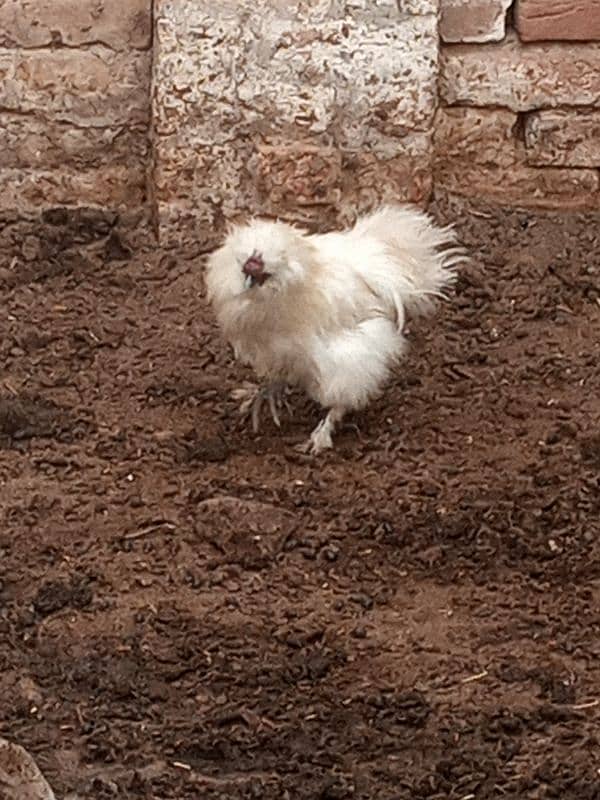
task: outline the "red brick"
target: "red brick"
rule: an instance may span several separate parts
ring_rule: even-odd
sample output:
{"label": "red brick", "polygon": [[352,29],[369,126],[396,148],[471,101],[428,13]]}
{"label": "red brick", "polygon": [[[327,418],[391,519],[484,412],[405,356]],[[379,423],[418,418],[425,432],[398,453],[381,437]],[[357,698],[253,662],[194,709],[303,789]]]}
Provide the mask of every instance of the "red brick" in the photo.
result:
{"label": "red brick", "polygon": [[559,40],[600,40],[600,0],[517,0],[515,17],[518,30],[522,41]]}

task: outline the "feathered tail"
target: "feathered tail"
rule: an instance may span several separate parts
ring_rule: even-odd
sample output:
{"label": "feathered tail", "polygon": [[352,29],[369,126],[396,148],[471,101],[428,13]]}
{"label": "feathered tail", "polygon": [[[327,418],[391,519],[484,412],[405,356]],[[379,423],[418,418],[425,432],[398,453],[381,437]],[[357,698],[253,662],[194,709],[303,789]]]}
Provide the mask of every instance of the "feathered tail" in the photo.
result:
{"label": "feathered tail", "polygon": [[413,315],[422,315],[430,312],[434,306],[436,298],[444,297],[446,289],[456,280],[456,266],[467,259],[465,251],[458,245],[452,227],[438,227],[427,214],[415,208],[390,205],[379,209],[372,214],[358,220],[353,233],[372,236],[385,244],[389,258],[398,269],[385,276],[380,276],[382,284],[379,288],[389,295],[397,308],[401,307]]}

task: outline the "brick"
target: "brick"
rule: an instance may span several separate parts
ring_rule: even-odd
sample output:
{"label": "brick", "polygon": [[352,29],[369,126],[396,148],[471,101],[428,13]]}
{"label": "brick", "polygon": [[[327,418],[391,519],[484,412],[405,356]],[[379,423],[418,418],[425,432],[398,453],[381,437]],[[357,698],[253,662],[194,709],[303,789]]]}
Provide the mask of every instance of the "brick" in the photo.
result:
{"label": "brick", "polygon": [[442,99],[446,105],[500,106],[516,111],[528,111],[543,107],[600,105],[600,48],[590,44],[568,44],[564,43],[521,45],[515,36],[508,36],[503,43],[483,46],[458,45],[442,49],[440,71],[440,91]]}
{"label": "brick", "polygon": [[83,169],[106,164],[129,164],[133,162],[144,162],[148,159],[149,144],[147,131],[142,127],[135,129],[123,127],[102,128],[73,126],[67,123],[41,120],[25,115],[12,116],[5,114],[0,116],[0,168],[26,169],[31,168],[46,170],[66,166],[76,166]]}
{"label": "brick", "polygon": [[403,154],[388,158],[378,157],[370,151],[361,153],[348,155],[344,160],[346,186],[338,214],[338,218],[341,223],[346,224],[353,221],[357,213],[366,213],[383,202],[407,202],[425,205],[429,199],[432,189],[431,152],[419,157]]}
{"label": "brick", "polygon": [[151,53],[139,51],[121,53],[99,46],[83,50],[71,49],[20,51],[0,49],[0,74],[4,77],[0,84],[0,107],[5,111],[70,122],[84,126],[109,126],[123,124],[149,124]]}
{"label": "brick", "polygon": [[146,49],[151,45],[151,0],[61,0],[4,0],[0,5],[0,45],[6,47],[40,48],[58,44],[65,44],[71,47],[99,43],[116,50],[135,48]]}
{"label": "brick", "polygon": [[506,32],[506,13],[511,4],[512,0],[441,0],[440,17],[440,34],[444,42],[453,43],[494,42],[503,40]]}
{"label": "brick", "polygon": [[367,151],[345,155],[333,148],[322,148],[295,142],[258,147],[256,172],[261,206],[268,213],[281,214],[307,222],[318,215],[320,223],[325,221],[323,215],[327,215],[330,224],[341,224],[352,221],[357,212],[369,210],[379,203],[392,200],[401,201],[422,202],[428,198],[431,188],[430,157],[425,151],[419,158],[407,154],[384,158]]}
{"label": "brick", "polygon": [[518,115],[508,110],[498,109],[442,108],[437,111],[434,137],[434,147],[437,160],[450,161],[456,160],[468,161],[482,165],[490,164],[500,169],[507,170],[514,165],[517,159],[516,153],[517,143],[516,129],[518,121]]}
{"label": "brick", "polygon": [[[233,220],[257,213],[270,215],[312,227],[326,228],[351,222],[357,212],[369,210],[380,202],[396,200],[424,203],[431,191],[430,138],[413,142],[414,153],[390,157],[378,156],[369,151],[345,154],[335,147],[320,147],[307,142],[256,139],[243,145],[233,142],[211,145],[201,149],[181,146],[183,138],[179,135],[163,142],[162,156],[155,168],[154,184],[161,241],[166,246],[197,246],[207,250],[216,243],[224,220]],[[193,205],[189,201],[190,194],[196,199]],[[414,154],[422,147],[421,155]]]}
{"label": "brick", "polygon": [[[290,19],[274,17],[274,11],[264,8],[264,29],[257,34],[249,24],[242,24],[240,12],[228,5],[221,7],[181,0],[177,5],[163,2],[163,11],[171,10],[171,17],[158,17],[158,55],[155,71],[157,86],[157,123],[161,132],[165,111],[171,121],[178,112],[183,120],[210,120],[218,131],[243,110],[243,124],[257,126],[274,117],[279,128],[295,129],[301,136],[322,134],[333,129],[337,138],[343,137],[346,125],[356,128],[356,119],[368,114],[364,127],[374,126],[386,136],[403,129],[424,130],[430,126],[435,106],[436,86],[437,32],[434,17],[382,18],[377,13],[371,24],[350,19],[307,20],[292,12]],[[185,40],[185,32],[191,28],[203,32],[203,46],[199,49],[195,37]],[[232,69],[222,69],[224,47],[231,53]],[[260,4],[246,0],[244,4],[255,7]]]}
{"label": "brick", "polygon": [[528,164],[541,165],[581,167],[600,167],[600,111],[588,110],[550,110],[528,113],[525,123],[525,140]]}
{"label": "brick", "polygon": [[[192,0],[158,0],[156,7],[156,37],[154,115],[158,216],[165,236],[180,234],[165,229],[166,224],[190,225],[190,234],[205,242],[218,232],[218,225],[242,211],[254,213],[276,208],[303,221],[316,216],[323,221],[335,218],[347,192],[350,197],[357,189],[340,166],[348,156],[371,152],[378,163],[389,162],[394,155],[413,163],[424,155],[436,105],[438,36],[434,2],[418,2],[317,0],[275,4],[266,0],[247,0],[217,4]],[[307,190],[294,195],[294,184]],[[371,172],[363,172],[364,180],[371,180]]]}
{"label": "brick", "polygon": [[114,166],[85,171],[76,169],[34,170],[0,169],[0,211],[22,212],[26,215],[56,206],[92,205],[107,208],[136,208],[142,206],[145,200],[145,169],[140,165],[131,167],[125,166]]}
{"label": "brick", "polygon": [[254,171],[257,177],[259,191],[271,208],[276,209],[285,206],[324,206],[337,204],[341,200],[343,177],[341,152],[334,148],[326,148],[302,142],[294,142],[263,145],[258,144]]}
{"label": "brick", "polygon": [[455,194],[472,197],[508,207],[566,208],[579,209],[596,207],[600,201],[600,182],[597,170],[530,166],[524,144],[519,134],[519,121],[516,113],[499,109],[451,108],[439,110],[436,118],[434,179],[435,185]]}
{"label": "brick", "polygon": [[523,41],[558,40],[600,40],[600,0],[517,0],[515,11],[515,21],[520,36]]}

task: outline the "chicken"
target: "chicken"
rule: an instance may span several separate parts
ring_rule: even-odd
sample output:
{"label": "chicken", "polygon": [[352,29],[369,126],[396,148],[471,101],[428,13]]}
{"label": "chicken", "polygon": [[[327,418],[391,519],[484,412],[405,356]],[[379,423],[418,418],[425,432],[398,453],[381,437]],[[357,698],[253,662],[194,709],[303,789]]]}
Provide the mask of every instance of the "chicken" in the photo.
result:
{"label": "chicken", "polygon": [[250,410],[256,432],[262,406],[267,401],[277,426],[286,386],[299,387],[327,411],[302,449],[316,453],[332,446],[332,434],[346,413],[364,408],[383,388],[392,367],[407,349],[403,331],[407,317],[429,313],[455,278],[455,268],[464,257],[450,228],[437,228],[429,216],[415,208],[391,205],[360,218],[350,230],[311,235],[286,223],[258,219],[231,229],[223,245],[209,256],[206,273],[207,294],[225,338],[229,341],[238,360],[251,367],[266,386],[258,391],[238,391],[244,410]]}

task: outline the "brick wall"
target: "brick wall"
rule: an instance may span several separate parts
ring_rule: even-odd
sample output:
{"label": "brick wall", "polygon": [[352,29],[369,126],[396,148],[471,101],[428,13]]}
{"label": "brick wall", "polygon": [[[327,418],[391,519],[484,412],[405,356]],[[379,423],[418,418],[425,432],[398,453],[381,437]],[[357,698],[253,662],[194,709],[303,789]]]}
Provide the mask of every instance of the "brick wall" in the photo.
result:
{"label": "brick wall", "polygon": [[599,205],[600,135],[600,21],[600,0],[269,0],[227,0],[217,4],[202,0],[155,0],[156,29],[154,114],[155,136],[155,187],[158,228],[163,242],[176,245],[190,239],[201,249],[211,246],[224,221],[248,211],[275,214],[319,227],[345,222],[359,210],[389,197],[426,203],[434,189],[507,205],[571,208],[589,208]]}
{"label": "brick wall", "polygon": [[18,252],[28,259],[45,254],[50,244],[59,249],[66,239],[88,239],[104,235],[120,214],[130,224],[146,203],[146,175],[148,160],[149,95],[151,71],[151,0],[4,0],[0,5],[0,248]]}
{"label": "brick wall", "polygon": [[462,0],[441,0],[440,107],[436,115],[434,173],[436,188],[512,206],[555,208],[600,208],[599,180],[600,156],[600,0]]}
{"label": "brick wall", "polygon": [[163,245],[207,249],[214,243],[226,220],[248,213],[275,214],[316,227],[342,224],[380,200],[397,199],[427,204],[434,191],[464,195],[506,205],[576,208],[600,206],[600,0],[221,0],[5,0],[0,3],[0,254],[15,251],[28,259],[78,241],[104,237],[119,218],[132,234],[151,211]]}

